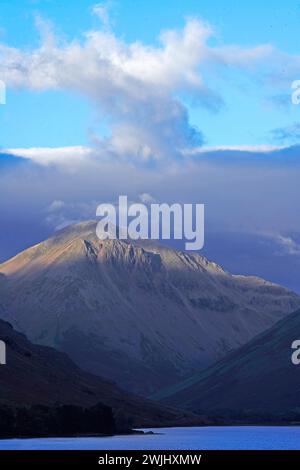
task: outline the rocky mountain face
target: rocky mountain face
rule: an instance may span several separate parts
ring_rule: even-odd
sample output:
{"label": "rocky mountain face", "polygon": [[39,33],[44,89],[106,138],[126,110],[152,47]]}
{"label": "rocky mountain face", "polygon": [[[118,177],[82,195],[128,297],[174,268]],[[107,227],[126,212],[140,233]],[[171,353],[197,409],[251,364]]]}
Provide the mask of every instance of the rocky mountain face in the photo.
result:
{"label": "rocky mountain face", "polygon": [[196,374],[185,381],[157,394],[154,398],[166,403],[180,406],[187,409],[196,411],[205,410],[206,413],[224,416],[247,416],[252,418],[257,415],[292,421],[300,418],[300,399],[299,395],[300,379],[300,365],[294,365],[291,359],[293,351],[291,346],[294,341],[300,339],[300,309],[279,322],[270,329],[256,337],[246,345],[230,354],[225,358],[207,369]]}
{"label": "rocky mountain face", "polygon": [[197,254],[177,251],[145,241],[141,242],[114,240],[101,241],[96,237],[96,222],[86,222],[66,228],[48,240],[28,249],[0,266],[0,287],[4,309],[1,315],[36,343],[52,346],[69,354],[74,361],[84,369],[115,381],[124,388],[144,395],[154,392],[202,369],[222,358],[231,350],[238,348],[288,314],[300,307],[300,298],[295,294],[283,288],[258,278],[232,275],[214,263]]}
{"label": "rocky mountain face", "polygon": [[[132,426],[144,427],[149,426],[200,424],[206,421],[187,413],[175,410],[139,397],[134,396],[121,390],[114,384],[83,371],[70,360],[66,354],[59,352],[52,348],[32,344],[25,336],[15,331],[9,323],[0,320],[0,339],[6,343],[7,349],[7,364],[0,366],[0,417],[0,433],[8,434],[8,428],[2,424],[7,406],[10,410],[22,407],[21,413],[26,414],[24,407],[35,406],[28,411],[29,416],[41,419],[43,413],[57,412],[64,409],[56,408],[62,405],[81,407],[101,411],[104,407],[108,407],[112,410],[117,430],[128,429]],[[68,421],[74,421],[77,412],[80,416],[80,410],[70,408]],[[32,421],[28,428],[28,432],[35,433]],[[47,406],[46,411],[40,410],[37,406]],[[54,425],[55,435],[59,431]],[[19,421],[24,424],[25,417]],[[78,425],[77,432],[81,429]]]}

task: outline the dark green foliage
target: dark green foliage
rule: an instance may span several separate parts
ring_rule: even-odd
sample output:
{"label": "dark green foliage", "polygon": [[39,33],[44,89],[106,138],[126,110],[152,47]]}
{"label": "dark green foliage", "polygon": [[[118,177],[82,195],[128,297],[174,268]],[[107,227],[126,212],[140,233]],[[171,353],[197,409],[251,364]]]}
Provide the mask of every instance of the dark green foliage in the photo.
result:
{"label": "dark green foliage", "polygon": [[14,431],[15,423],[15,416],[13,410],[8,407],[4,406],[0,408],[0,436],[12,435]]}
{"label": "dark green foliage", "polygon": [[90,408],[84,408],[72,405],[59,405],[52,407],[36,405],[29,407],[19,407],[15,409],[4,406],[0,407],[0,437],[23,437],[36,436],[34,437],[49,436],[94,435],[98,434],[105,435],[112,435],[114,432],[114,420],[111,408],[100,403],[95,406]]}

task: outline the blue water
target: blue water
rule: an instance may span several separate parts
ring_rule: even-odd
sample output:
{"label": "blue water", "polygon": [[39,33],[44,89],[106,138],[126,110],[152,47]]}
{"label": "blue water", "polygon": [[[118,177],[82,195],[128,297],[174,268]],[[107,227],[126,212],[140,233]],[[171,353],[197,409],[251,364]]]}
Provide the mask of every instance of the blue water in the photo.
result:
{"label": "blue water", "polygon": [[20,439],[0,440],[0,449],[11,450],[127,450],[207,450],[211,449],[252,450],[284,450],[300,450],[300,427],[244,427],[213,427],[173,428],[147,429],[159,434],[149,435],[137,435],[106,437],[98,438],[94,437],[84,438],[54,438],[32,439]]}

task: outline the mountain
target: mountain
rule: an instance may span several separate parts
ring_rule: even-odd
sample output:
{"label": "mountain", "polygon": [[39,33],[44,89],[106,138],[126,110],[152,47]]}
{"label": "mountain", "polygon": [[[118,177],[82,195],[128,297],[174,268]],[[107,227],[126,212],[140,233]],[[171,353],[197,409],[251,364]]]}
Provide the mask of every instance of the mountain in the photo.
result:
{"label": "mountain", "polygon": [[[121,390],[114,384],[83,371],[70,360],[67,355],[51,348],[32,344],[25,336],[15,331],[9,323],[0,320],[0,339],[7,344],[7,364],[0,366],[0,408],[5,406],[12,407],[36,405],[42,405],[54,408],[59,404],[89,408],[102,405],[112,408],[118,429],[124,427],[128,430],[130,426],[138,426],[138,427],[202,423],[206,421],[187,413],[175,410],[136,396],[131,395]],[[31,427],[31,433],[35,430]]]}
{"label": "mountain", "polygon": [[195,411],[205,410],[206,413],[224,415],[264,415],[268,414],[273,417],[280,417],[284,419],[292,419],[294,415],[300,418],[300,400],[299,396],[300,384],[300,366],[294,366],[291,360],[292,352],[291,346],[294,340],[300,339],[300,309],[279,322],[274,326],[258,336],[241,348],[231,353],[221,361],[205,370],[198,373],[181,383],[157,394],[154,398],[163,402]]}
{"label": "mountain", "polygon": [[83,369],[115,381],[124,388],[133,392],[146,395],[170,385],[219,360],[231,350],[239,347],[289,313],[300,308],[300,298],[288,290],[258,278],[232,275],[216,264],[195,253],[178,251],[146,241],[141,242],[114,240],[100,241],[96,235],[96,222],[92,221],[71,226],[59,232],[49,239],[28,249],[6,262],[0,265],[2,301],[5,313],[1,316],[36,343],[52,346],[67,353]]}

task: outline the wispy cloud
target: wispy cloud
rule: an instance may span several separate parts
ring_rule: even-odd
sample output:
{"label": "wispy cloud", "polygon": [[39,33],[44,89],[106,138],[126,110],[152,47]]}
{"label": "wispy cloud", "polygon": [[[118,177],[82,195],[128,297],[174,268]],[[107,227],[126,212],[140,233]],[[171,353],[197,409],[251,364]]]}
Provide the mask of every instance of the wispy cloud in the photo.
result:
{"label": "wispy cloud", "polygon": [[111,2],[104,2],[106,3],[101,3],[95,4],[92,8],[92,10],[93,14],[97,16],[101,21],[103,25],[104,29],[109,30],[112,26],[111,22],[110,11],[112,6]]}
{"label": "wispy cloud", "polygon": [[298,123],[294,123],[293,125],[272,130],[271,132],[273,139],[279,142],[293,142],[295,143],[300,141],[300,124]]}
{"label": "wispy cloud", "polygon": [[271,233],[267,234],[263,234],[273,240],[279,249],[276,254],[282,255],[286,255],[299,256],[300,254],[300,244],[290,236],[283,235],[278,233]]}

